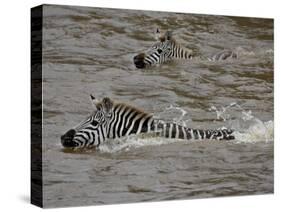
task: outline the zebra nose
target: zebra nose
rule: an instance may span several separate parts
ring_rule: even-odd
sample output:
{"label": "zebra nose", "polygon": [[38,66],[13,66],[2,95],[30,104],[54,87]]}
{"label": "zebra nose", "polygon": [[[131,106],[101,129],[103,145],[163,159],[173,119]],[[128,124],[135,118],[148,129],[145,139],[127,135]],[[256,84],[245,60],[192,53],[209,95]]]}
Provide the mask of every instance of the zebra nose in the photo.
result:
{"label": "zebra nose", "polygon": [[72,129],[68,131],[63,135],[61,137],[61,142],[64,147],[73,147],[75,146],[73,140],[74,137],[76,132],[74,132],[76,131]]}
{"label": "zebra nose", "polygon": [[144,58],[143,54],[138,54],[140,55],[137,55],[133,58],[135,66],[138,68],[145,68]]}

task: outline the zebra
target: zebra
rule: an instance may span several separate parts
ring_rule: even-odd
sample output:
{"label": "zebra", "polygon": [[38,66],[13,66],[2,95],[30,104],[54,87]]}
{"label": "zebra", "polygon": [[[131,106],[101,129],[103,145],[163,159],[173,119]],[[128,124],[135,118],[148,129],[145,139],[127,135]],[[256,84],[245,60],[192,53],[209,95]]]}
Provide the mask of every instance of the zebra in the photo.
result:
{"label": "zebra", "polygon": [[87,148],[97,148],[109,139],[119,138],[133,134],[150,133],[156,133],[156,135],[166,138],[179,139],[183,139],[187,140],[192,139],[200,139],[230,140],[235,139],[232,129],[207,130],[197,129],[193,129],[185,127],[173,122],[167,122],[154,118],[152,114],[143,111],[128,104],[116,102],[107,97],[105,97],[100,101],[91,95],[91,99],[94,109],[93,113],[83,121],[75,127],[69,130],[63,135],[61,137],[61,143],[64,148],[82,149]]}
{"label": "zebra", "polygon": [[[194,58],[194,54],[193,50],[188,48],[184,47],[177,43],[172,34],[172,31],[167,31],[163,34],[161,34],[159,29],[157,29],[155,35],[157,42],[150,47],[147,51],[137,54],[133,59],[136,68],[142,69],[150,66],[158,64],[162,64],[172,60],[173,59],[185,59],[190,60]],[[209,61],[216,61],[225,60],[229,58],[237,58],[237,54],[233,51],[228,49],[224,49],[211,57],[201,57],[201,59]]]}
{"label": "zebra", "polygon": [[138,68],[142,69],[155,64],[162,64],[173,59],[173,58],[186,59],[191,59],[193,56],[193,51],[178,44],[175,39],[174,39],[171,31],[167,31],[165,34],[161,34],[159,29],[157,29],[155,35],[157,42],[151,46],[147,52],[138,54],[133,58],[135,66]]}

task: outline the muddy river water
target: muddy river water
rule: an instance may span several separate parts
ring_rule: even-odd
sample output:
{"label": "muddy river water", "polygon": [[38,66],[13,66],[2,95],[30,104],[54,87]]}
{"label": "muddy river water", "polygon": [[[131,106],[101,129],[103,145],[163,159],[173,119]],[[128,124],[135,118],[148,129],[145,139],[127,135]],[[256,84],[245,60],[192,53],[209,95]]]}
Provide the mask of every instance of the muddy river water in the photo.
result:
{"label": "muddy river water", "polygon": [[[269,19],[261,19],[197,15],[130,10],[120,10],[80,7],[54,6],[45,6],[43,28],[43,156],[44,206],[51,207],[99,204],[198,198],[235,195],[265,194],[273,192],[273,135],[274,131],[273,102],[273,21]],[[107,96],[140,108],[164,120],[174,121],[190,127],[213,129],[227,127],[235,130],[236,141],[177,141],[152,137],[132,137],[111,141],[101,146],[99,151],[77,152],[65,152],[60,143],[60,136],[81,121],[93,111],[89,98],[90,93],[100,98]],[[223,49],[236,49],[239,53],[239,58],[227,61],[213,62],[196,60],[190,61],[178,61],[142,70],[136,68],[133,63],[134,55],[149,48],[154,42],[154,32],[156,28],[163,30],[173,30],[173,34],[179,43],[192,49],[200,56],[209,56]]]}

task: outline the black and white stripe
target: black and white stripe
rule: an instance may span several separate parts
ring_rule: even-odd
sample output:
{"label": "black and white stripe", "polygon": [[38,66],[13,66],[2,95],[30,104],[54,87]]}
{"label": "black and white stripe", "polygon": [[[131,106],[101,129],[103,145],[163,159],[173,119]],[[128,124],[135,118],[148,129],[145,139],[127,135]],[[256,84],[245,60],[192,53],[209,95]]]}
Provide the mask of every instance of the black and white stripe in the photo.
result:
{"label": "black and white stripe", "polygon": [[[146,68],[158,64],[163,64],[168,61],[175,59],[191,59],[195,58],[192,50],[184,47],[177,43],[173,37],[171,31],[167,31],[163,36],[157,28],[156,35],[157,42],[153,45],[148,50],[137,55],[133,58],[135,66],[138,68]],[[230,59],[238,59],[238,52],[227,49],[223,50],[218,52],[210,57],[202,56],[196,57],[202,60],[213,61],[222,61]]]}
{"label": "black and white stripe", "polygon": [[172,36],[172,32],[171,31],[167,31],[164,35],[161,35],[159,30],[157,28],[156,34],[157,42],[149,49],[145,53],[141,53],[135,56],[134,58],[134,62],[137,68],[143,68],[157,64],[162,64],[172,59],[191,59],[192,57],[192,50],[184,47],[178,44]]}
{"label": "black and white stripe", "polygon": [[175,123],[165,123],[162,121],[154,121],[154,126],[160,136],[167,138],[179,139],[190,140],[190,139],[197,140],[213,139],[220,140],[230,140],[234,139],[234,136],[232,135],[233,131],[229,129],[211,130],[194,129],[185,127]]}
{"label": "black and white stripe", "polygon": [[153,118],[151,114],[148,114],[140,111],[132,107],[125,104],[119,103],[120,104],[115,104],[112,109],[112,117],[109,121],[108,124],[109,128],[108,126],[107,138],[112,138],[112,139],[130,135],[131,134],[137,134],[145,132],[150,132],[153,121]]}
{"label": "black and white stripe", "polygon": [[115,103],[108,98],[104,98],[101,102],[97,102],[96,105],[97,110],[91,116],[74,128],[70,130],[61,137],[61,142],[64,147],[73,147],[77,148],[92,147],[96,147],[105,142],[109,138],[113,139],[135,134],[148,133],[153,132],[162,137],[174,139],[183,139],[187,140],[191,139],[200,140],[210,139],[225,140],[229,140],[233,139],[232,130],[225,129],[219,130],[204,130],[187,128],[175,123],[167,123],[161,120],[154,119],[152,115],[139,110],[139,109],[133,107],[122,103]]}

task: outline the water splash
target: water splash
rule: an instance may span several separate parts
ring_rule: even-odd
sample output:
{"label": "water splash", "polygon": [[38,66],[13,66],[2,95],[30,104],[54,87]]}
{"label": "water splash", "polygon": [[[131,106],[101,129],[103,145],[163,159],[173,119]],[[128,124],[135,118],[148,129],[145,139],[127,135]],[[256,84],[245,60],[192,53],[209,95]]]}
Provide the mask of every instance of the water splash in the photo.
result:
{"label": "water splash", "polygon": [[[234,102],[227,106],[218,108],[214,106],[210,106],[210,111],[215,111],[217,118],[222,120],[234,129],[234,135],[236,139],[232,142],[241,143],[249,143],[264,142],[268,143],[269,142],[273,142],[274,136],[274,121],[270,120],[264,122],[253,115],[251,110],[245,110],[238,104]],[[231,108],[237,109],[241,112],[234,120],[230,120]]]}
{"label": "water splash", "polygon": [[259,121],[261,120],[256,119],[256,124],[253,125],[249,127],[246,131],[242,132],[236,131],[235,130],[234,135],[236,138],[235,142],[238,143],[249,143],[264,142],[268,143],[269,142],[273,142],[274,136],[274,122],[270,120],[270,121],[265,122]]}
{"label": "water splash", "polygon": [[104,153],[111,153],[123,151],[130,151],[130,150],[142,147],[153,146],[157,146],[174,143],[177,142],[184,142],[184,140],[171,139],[159,137],[153,134],[143,134],[141,135],[131,135],[127,137],[115,139],[111,139],[106,142],[106,143],[99,146],[99,151],[103,152]]}
{"label": "water splash", "polygon": [[218,120],[221,119],[224,121],[228,120],[230,117],[229,109],[232,107],[238,105],[234,102],[229,105],[225,107],[222,106],[220,109],[214,106],[211,106],[209,110],[209,111],[213,111],[217,113],[216,114]]}
{"label": "water splash", "polygon": [[187,111],[179,107],[178,107],[171,105],[165,109],[165,113],[168,113],[166,112],[172,110],[180,112],[179,116],[178,114],[178,118],[177,116],[173,118],[173,122],[183,126],[185,127],[187,126],[187,122],[191,121],[189,120],[184,120],[184,118],[188,113]]}
{"label": "water splash", "polygon": [[[218,106],[220,107],[212,106],[208,110],[217,114],[213,121],[219,120],[223,121],[224,125],[220,129],[226,128],[230,128],[234,130],[234,135],[236,139],[227,142],[241,143],[272,142],[274,137],[274,123],[272,120],[264,122],[259,119],[253,115],[251,110],[244,110],[240,105],[234,102],[226,106]],[[122,151],[128,151],[137,148],[151,146],[157,146],[179,142],[188,143],[192,142],[196,142],[196,140],[190,140],[187,142],[181,139],[170,139],[159,137],[154,133],[150,133],[150,134],[132,135],[123,138],[115,139],[111,139],[107,142],[99,147],[99,151],[106,153],[112,153]],[[182,108],[175,106],[171,105],[164,110],[165,111],[159,113],[156,117],[160,119],[167,117],[167,113],[172,113],[173,117],[172,121],[183,126],[188,126],[188,123],[192,120],[188,119],[185,119],[188,112]],[[235,111],[237,114],[237,109],[239,113],[233,120],[231,116]]]}

